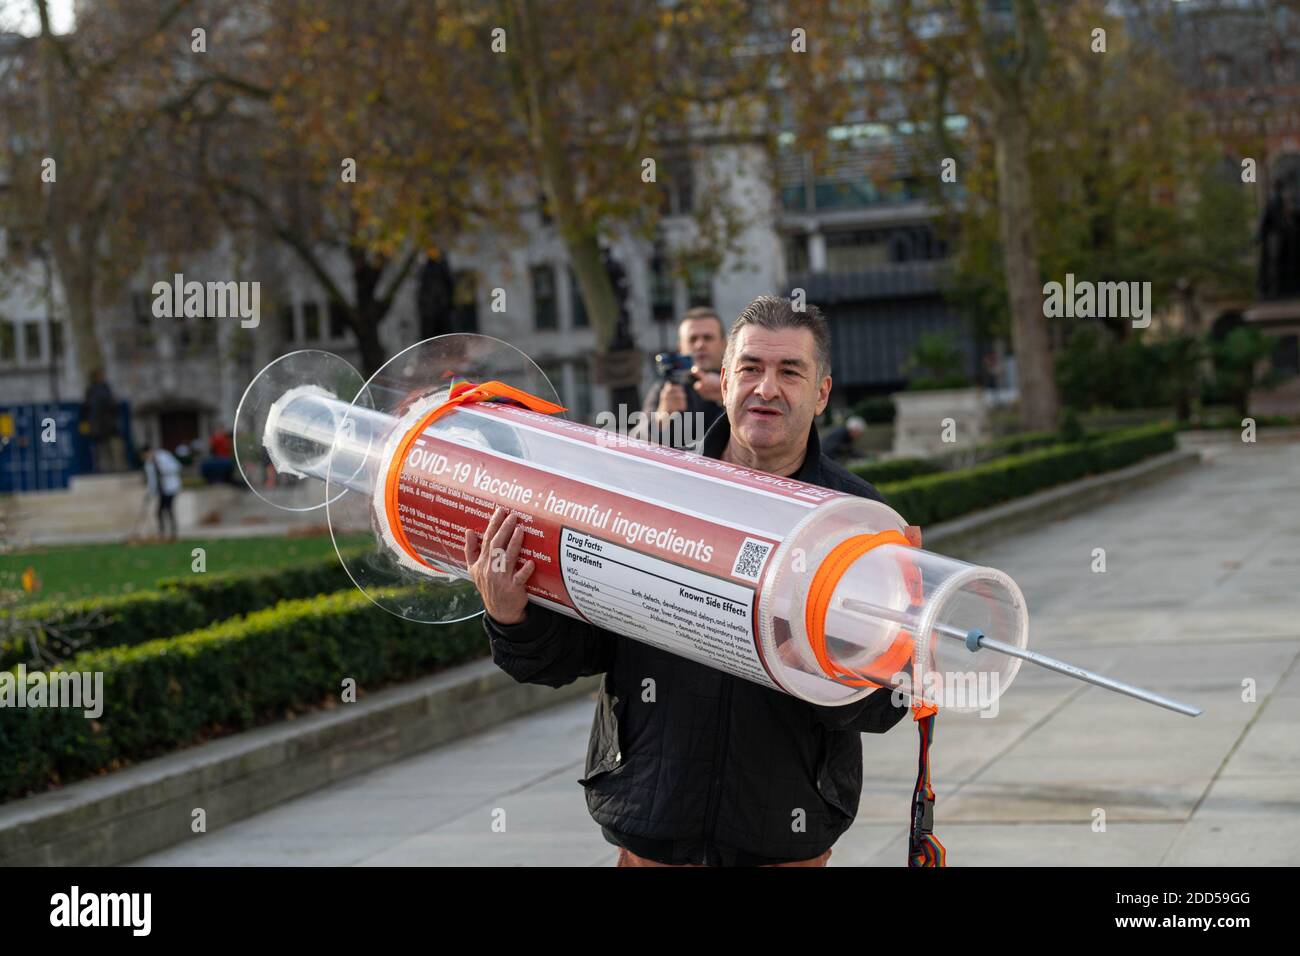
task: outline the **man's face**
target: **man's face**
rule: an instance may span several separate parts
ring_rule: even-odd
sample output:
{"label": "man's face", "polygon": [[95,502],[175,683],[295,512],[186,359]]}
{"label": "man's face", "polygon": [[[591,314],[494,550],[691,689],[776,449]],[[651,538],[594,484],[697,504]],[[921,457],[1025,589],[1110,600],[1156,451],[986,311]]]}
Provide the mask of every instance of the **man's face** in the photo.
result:
{"label": "man's face", "polygon": [[692,356],[696,365],[703,369],[716,370],[720,368],[725,345],[721,332],[721,323],[713,318],[684,320],[679,327],[679,352]]}
{"label": "man's face", "polygon": [[811,331],[803,328],[766,329],[746,325],[735,340],[731,367],[722,369],[723,398],[733,435],[750,448],[776,452],[804,447],[814,417],[826,408],[831,386],[831,376],[818,379],[814,339]]}

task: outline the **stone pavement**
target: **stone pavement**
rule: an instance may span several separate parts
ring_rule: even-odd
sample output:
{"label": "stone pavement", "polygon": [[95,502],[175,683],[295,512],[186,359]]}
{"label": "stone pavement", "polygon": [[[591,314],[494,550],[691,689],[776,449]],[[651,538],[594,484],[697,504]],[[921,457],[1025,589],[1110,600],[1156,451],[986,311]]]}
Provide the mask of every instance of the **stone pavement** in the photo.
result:
{"label": "stone pavement", "polygon": [[[1200,718],[1183,717],[1025,664],[995,717],[940,716],[932,752],[937,834],[948,848],[950,865],[1280,865],[1300,860],[1300,444],[1224,444],[1207,449],[1207,464],[1093,510],[1002,540],[975,558],[1015,577],[1030,604],[1030,647],[1203,707]],[[612,865],[615,854],[586,813],[579,779],[594,704],[584,698],[360,776],[143,859],[145,865]],[[865,783],[858,820],[836,845],[829,865],[903,866],[917,739],[910,719],[883,736],[864,735]],[[1105,548],[1106,572],[1092,572],[1094,548]],[[1254,681],[1255,701],[1242,701],[1245,681]],[[504,810],[505,833],[492,829]],[[1106,830],[1093,828],[1102,811]]]}

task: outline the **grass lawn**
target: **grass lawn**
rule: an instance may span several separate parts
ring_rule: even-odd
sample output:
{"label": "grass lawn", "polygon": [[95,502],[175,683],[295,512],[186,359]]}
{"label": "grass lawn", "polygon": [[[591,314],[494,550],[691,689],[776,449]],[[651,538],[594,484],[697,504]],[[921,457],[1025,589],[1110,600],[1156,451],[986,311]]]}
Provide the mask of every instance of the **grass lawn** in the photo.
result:
{"label": "grass lawn", "polygon": [[158,543],[59,545],[0,555],[0,589],[19,589],[22,571],[32,567],[40,581],[40,589],[28,600],[68,599],[150,588],[158,579],[190,573],[192,548],[203,547],[206,551],[206,571],[212,573],[283,567],[334,555],[334,545],[328,533],[306,536],[292,536],[197,539]]}

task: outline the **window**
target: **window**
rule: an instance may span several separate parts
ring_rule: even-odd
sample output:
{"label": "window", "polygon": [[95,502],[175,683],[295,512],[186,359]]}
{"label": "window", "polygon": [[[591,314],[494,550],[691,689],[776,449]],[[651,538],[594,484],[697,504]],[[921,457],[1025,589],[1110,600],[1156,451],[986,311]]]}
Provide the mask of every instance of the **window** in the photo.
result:
{"label": "window", "polygon": [[[150,294],[142,292],[134,292],[131,297],[133,318],[138,328],[147,329],[151,327],[153,315],[152,310],[153,300]],[[170,288],[162,294],[170,299],[172,293]]]}
{"label": "window", "polygon": [[303,304],[302,310],[303,318],[303,341],[312,342],[319,341],[321,337],[321,318],[319,305],[313,302]]}
{"label": "window", "polygon": [[1287,335],[1279,338],[1276,343],[1272,357],[1272,364],[1274,370],[1288,377],[1300,374],[1300,336],[1294,335]]}
{"label": "window", "polygon": [[809,270],[808,237],[805,233],[785,236],[783,240],[785,251],[787,273],[791,275],[801,274]]}
{"label": "window", "polygon": [[296,336],[295,332],[294,311],[292,304],[288,304],[281,307],[279,314],[284,343],[291,343],[295,341]]}
{"label": "window", "polygon": [[808,206],[806,185],[802,183],[781,187],[781,201],[783,209],[792,210],[806,210]]}
{"label": "window", "polygon": [[8,320],[0,319],[0,362],[11,363],[16,360],[16,337],[14,324]]}
{"label": "window", "polygon": [[926,225],[885,229],[848,231],[828,233],[826,238],[827,250],[827,267],[829,271],[850,271],[906,262],[941,259],[948,255],[947,244]]}
{"label": "window", "polygon": [[22,262],[40,256],[42,251],[42,243],[40,231],[18,223],[10,224],[7,234],[0,235],[0,249],[5,249],[7,243],[7,256],[17,261]]}
{"label": "window", "polygon": [[530,270],[534,309],[535,327],[539,330],[552,330],[557,328],[557,318],[555,276],[554,268],[549,264],[535,266]]}
{"label": "window", "polygon": [[1294,65],[1285,47],[1281,45],[1279,41],[1274,41],[1279,43],[1269,51],[1268,58],[1274,85],[1287,85],[1293,81],[1295,73]]}
{"label": "window", "polygon": [[712,307],[713,303],[712,290],[712,272],[705,267],[696,265],[688,269],[687,278],[688,308],[700,306]]}
{"label": "window", "polygon": [[674,291],[674,284],[667,256],[662,246],[657,245],[650,264],[652,319],[659,322],[671,322],[675,314]]}
{"label": "window", "polygon": [[884,198],[880,191],[870,179],[865,177],[839,181],[817,178],[814,188],[814,200],[817,210],[828,210],[859,207],[872,205],[882,202]]}
{"label": "window", "polygon": [[575,274],[569,268],[568,273],[572,314],[572,327],[577,328],[589,328],[589,318]]}
{"label": "window", "polygon": [[593,412],[588,361],[584,360],[579,360],[572,363],[574,388],[569,413],[573,420],[581,422],[589,423]]}
{"label": "window", "polygon": [[40,323],[33,321],[23,322],[23,339],[24,361],[30,364],[39,362],[42,358],[41,335]]}
{"label": "window", "polygon": [[693,172],[690,157],[684,154],[677,154],[667,158],[658,166],[657,177],[661,188],[660,211],[663,216],[688,215],[694,210],[693,199],[694,185]]}
{"label": "window", "polygon": [[1232,60],[1227,54],[1217,53],[1209,57],[1204,67],[1204,72],[1208,80],[1208,85],[1212,88],[1222,89],[1228,86],[1231,78],[1232,68]]}
{"label": "window", "polygon": [[329,334],[331,339],[340,339],[346,337],[348,329],[344,307],[334,300],[330,300],[328,308],[329,318]]}
{"label": "window", "polygon": [[791,210],[810,210],[811,156],[796,146],[794,132],[786,131],[779,134],[776,170],[783,208]]}
{"label": "window", "polygon": [[206,312],[203,316],[198,319],[196,333],[196,344],[199,349],[208,349],[214,346],[217,340],[217,322],[215,316]]}
{"label": "window", "polygon": [[561,405],[567,405],[563,363],[556,361],[543,361],[537,365],[554,389]]}
{"label": "window", "polygon": [[54,321],[50,326],[51,357],[55,360],[61,360],[64,356],[64,327],[62,322]]}
{"label": "window", "polygon": [[881,231],[854,231],[850,232],[828,233],[826,237],[827,259],[827,270],[833,272],[852,271],[880,266],[890,263],[890,250],[887,236]]}
{"label": "window", "polygon": [[470,270],[463,270],[453,273],[452,306],[452,321],[454,331],[474,333],[478,331],[477,294],[478,282],[477,272]]}

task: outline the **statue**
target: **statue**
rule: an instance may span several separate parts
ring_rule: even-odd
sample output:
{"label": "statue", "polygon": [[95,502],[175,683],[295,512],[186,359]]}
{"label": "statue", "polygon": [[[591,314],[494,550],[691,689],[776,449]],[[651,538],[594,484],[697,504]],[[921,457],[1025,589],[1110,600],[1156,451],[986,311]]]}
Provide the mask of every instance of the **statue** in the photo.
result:
{"label": "statue", "polygon": [[1261,218],[1256,239],[1260,245],[1258,288],[1260,298],[1281,298],[1300,294],[1300,205],[1296,201],[1294,184],[1279,179],[1274,182],[1272,191]]}

